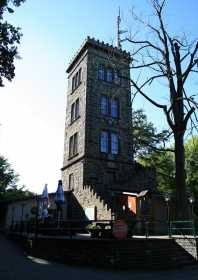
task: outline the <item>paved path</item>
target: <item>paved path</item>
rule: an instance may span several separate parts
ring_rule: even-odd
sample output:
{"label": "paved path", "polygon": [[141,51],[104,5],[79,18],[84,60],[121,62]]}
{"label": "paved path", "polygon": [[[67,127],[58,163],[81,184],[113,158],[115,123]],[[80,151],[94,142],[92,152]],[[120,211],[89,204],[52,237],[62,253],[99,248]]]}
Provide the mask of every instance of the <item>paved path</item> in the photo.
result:
{"label": "paved path", "polygon": [[177,279],[180,280],[198,280],[198,266],[193,266],[185,268],[179,270],[175,270],[152,272],[145,272],[132,271],[128,272],[114,271],[107,271],[91,268],[74,267],[61,264],[47,262],[47,261],[39,259],[26,256],[23,251],[19,248],[11,241],[7,240],[2,236],[0,234],[0,280],[69,280],[136,280],[166,280],[164,279],[173,280]]}

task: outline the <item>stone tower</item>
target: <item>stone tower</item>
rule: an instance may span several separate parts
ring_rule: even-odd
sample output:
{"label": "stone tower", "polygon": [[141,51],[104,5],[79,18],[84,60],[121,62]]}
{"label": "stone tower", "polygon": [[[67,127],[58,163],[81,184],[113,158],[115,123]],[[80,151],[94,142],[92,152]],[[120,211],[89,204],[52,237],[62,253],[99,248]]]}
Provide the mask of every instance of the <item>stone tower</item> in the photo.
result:
{"label": "stone tower", "polygon": [[86,214],[91,215],[98,219],[110,219],[112,212],[112,195],[114,190],[123,188],[130,179],[133,165],[132,153],[131,124],[131,116],[130,77],[130,72],[129,65],[131,60],[130,54],[120,49],[88,37],[70,63],[67,69],[68,77],[67,103],[65,129],[64,156],[62,171],[62,177],[64,189],[73,191],[73,203],[75,199],[75,217]]}

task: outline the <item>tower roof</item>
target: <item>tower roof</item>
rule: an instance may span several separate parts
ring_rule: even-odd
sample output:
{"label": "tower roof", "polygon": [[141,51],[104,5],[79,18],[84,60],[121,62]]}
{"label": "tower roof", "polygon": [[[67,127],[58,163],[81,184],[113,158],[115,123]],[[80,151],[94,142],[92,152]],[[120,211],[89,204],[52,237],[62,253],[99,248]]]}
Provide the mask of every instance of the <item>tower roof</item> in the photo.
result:
{"label": "tower roof", "polygon": [[120,49],[120,48],[114,46],[107,43],[105,43],[102,41],[96,40],[95,38],[91,38],[88,36],[81,46],[80,48],[70,62],[66,70],[67,73],[69,73],[73,67],[76,62],[82,54],[88,47],[92,47],[97,49],[101,49],[101,50],[110,54],[112,54],[121,58],[123,58],[129,61],[130,63],[131,59],[130,53]]}

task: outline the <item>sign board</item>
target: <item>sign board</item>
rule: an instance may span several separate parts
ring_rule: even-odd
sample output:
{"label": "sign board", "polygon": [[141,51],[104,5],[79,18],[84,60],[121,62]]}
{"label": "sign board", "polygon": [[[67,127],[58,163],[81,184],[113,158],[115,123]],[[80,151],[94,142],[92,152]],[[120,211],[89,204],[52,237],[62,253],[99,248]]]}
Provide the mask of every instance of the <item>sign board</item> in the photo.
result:
{"label": "sign board", "polygon": [[126,221],[120,220],[116,220],[113,224],[113,236],[118,239],[123,239],[127,237],[128,229],[128,227],[126,223],[124,222]]}
{"label": "sign board", "polygon": [[95,215],[96,217],[95,212],[96,214],[96,210],[95,206],[91,207],[86,207],[85,210],[85,214],[89,221],[90,220],[95,220]]}

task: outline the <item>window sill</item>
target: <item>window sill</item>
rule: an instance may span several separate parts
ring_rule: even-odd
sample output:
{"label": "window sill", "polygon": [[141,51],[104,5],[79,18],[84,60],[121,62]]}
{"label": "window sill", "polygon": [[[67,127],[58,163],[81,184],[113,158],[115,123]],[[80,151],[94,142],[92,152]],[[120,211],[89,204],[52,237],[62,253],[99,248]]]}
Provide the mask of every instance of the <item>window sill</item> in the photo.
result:
{"label": "window sill", "polygon": [[102,152],[100,150],[100,154],[103,156],[108,158],[109,159],[116,159],[119,155],[119,153],[117,154],[108,153]]}
{"label": "window sill", "polygon": [[101,118],[105,121],[106,121],[111,124],[118,124],[120,120],[120,117],[116,118],[114,118],[109,115],[101,115]]}
{"label": "window sill", "polygon": [[82,80],[77,87],[71,91],[71,95],[79,88],[82,83]]}
{"label": "window sill", "polygon": [[70,122],[70,126],[77,121],[80,117],[80,114],[78,117]]}
{"label": "window sill", "polygon": [[98,78],[98,81],[101,81],[110,85],[116,86],[117,87],[121,87],[122,84],[120,82],[119,84],[114,82],[115,81],[109,81],[101,79]]}
{"label": "window sill", "polygon": [[68,157],[68,160],[70,160],[78,156],[79,154],[80,153],[76,153],[76,154]]}

